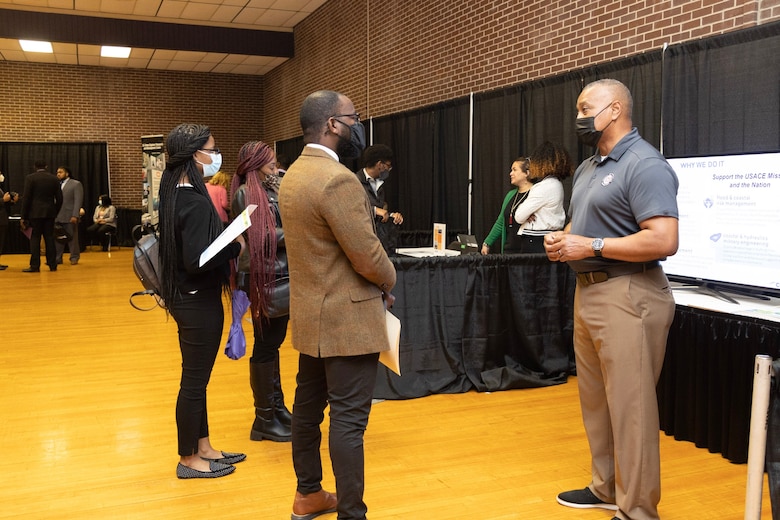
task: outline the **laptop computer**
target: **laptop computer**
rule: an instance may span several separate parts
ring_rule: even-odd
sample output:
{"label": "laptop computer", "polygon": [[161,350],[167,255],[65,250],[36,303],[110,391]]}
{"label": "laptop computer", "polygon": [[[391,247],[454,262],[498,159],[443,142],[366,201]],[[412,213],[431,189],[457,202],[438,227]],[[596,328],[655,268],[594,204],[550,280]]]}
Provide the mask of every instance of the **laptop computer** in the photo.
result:
{"label": "laptop computer", "polygon": [[479,247],[475,235],[457,234],[457,242],[452,242],[448,247],[448,249],[460,251],[461,254],[468,254],[479,253]]}
{"label": "laptop computer", "polygon": [[478,243],[476,238],[474,235],[458,234],[457,237],[459,243],[467,245],[465,247],[471,247],[478,248]]}

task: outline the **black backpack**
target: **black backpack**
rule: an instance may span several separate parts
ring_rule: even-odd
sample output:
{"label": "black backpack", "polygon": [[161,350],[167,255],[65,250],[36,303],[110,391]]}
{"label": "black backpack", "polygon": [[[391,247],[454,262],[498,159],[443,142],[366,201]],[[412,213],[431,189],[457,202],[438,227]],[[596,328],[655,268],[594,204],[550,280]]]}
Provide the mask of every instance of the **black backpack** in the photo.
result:
{"label": "black backpack", "polygon": [[[142,230],[143,234],[136,241],[133,258],[133,270],[146,290],[134,292],[130,298],[130,304],[138,310],[147,311],[159,306],[165,309],[165,304],[161,296],[161,284],[158,272],[159,258],[159,249],[158,236],[155,229],[150,226]],[[149,307],[139,307],[132,299],[143,295],[151,295],[155,300],[155,304]],[[134,240],[139,230],[134,228],[133,233]]]}

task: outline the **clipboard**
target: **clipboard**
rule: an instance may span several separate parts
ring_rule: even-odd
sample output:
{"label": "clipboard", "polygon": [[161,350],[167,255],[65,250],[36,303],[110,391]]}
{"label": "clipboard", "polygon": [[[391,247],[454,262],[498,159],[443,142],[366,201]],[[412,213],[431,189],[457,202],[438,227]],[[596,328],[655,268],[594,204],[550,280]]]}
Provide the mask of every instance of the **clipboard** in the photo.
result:
{"label": "clipboard", "polygon": [[199,260],[199,267],[203,266],[230,243],[234,240],[242,233],[251,226],[251,222],[250,217],[257,207],[257,204],[249,204],[230,224],[201,254]]}
{"label": "clipboard", "polygon": [[388,310],[386,310],[386,322],[387,332],[390,348],[389,350],[380,352],[379,361],[389,369],[399,376],[401,375],[399,349],[400,341],[401,321]]}

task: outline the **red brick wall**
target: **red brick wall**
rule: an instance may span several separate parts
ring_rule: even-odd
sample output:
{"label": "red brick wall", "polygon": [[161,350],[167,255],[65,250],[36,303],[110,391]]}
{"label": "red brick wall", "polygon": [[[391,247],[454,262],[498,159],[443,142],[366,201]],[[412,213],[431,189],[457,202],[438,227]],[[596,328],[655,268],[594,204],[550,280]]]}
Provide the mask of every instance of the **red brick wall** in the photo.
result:
{"label": "red brick wall", "polygon": [[0,124],[0,141],[62,141],[75,142],[104,141],[108,143],[110,167],[111,193],[114,202],[118,207],[140,208],[142,159],[140,137],[149,134],[166,134],[176,125],[183,122],[203,123],[210,126],[218,147],[225,149],[224,162],[226,171],[235,171],[237,150],[246,141],[263,136],[263,78],[253,76],[155,71],[24,63],[0,62],[0,90],[2,97]]}
{"label": "red brick wall", "polygon": [[348,94],[364,117],[387,115],[486,90],[491,90],[658,48],[665,42],[672,44],[780,20],[780,0],[570,0],[330,0],[295,29],[295,57],[262,78],[243,75],[226,75],[0,62],[0,91],[2,98],[0,141],[108,141],[110,156],[112,196],[120,207],[139,207],[140,135],[168,132],[174,125],[185,121],[209,123],[224,154],[225,171],[234,171],[237,149],[246,141],[259,138],[270,142],[299,135],[298,112],[302,99],[313,90],[328,88]]}
{"label": "red brick wall", "polygon": [[780,20],[780,0],[515,0],[372,0],[330,0],[295,28],[296,57],[266,75],[265,120],[268,139],[284,139],[300,134],[295,115],[303,97],[320,88],[338,89],[349,96],[363,115],[378,116],[391,114],[482,91],[492,90],[635,54],[673,44]]}

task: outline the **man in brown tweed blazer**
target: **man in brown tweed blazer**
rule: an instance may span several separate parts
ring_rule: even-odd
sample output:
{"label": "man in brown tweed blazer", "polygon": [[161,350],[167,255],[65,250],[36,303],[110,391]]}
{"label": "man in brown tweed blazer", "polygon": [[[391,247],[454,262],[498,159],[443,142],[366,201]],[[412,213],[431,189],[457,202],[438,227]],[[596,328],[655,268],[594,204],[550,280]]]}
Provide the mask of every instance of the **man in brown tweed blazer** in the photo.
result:
{"label": "man in brown tweed blazer", "polygon": [[[290,272],[290,321],[293,347],[300,352],[292,425],[292,454],[297,483],[292,520],[306,520],[337,509],[339,519],[365,519],[367,510],[363,499],[364,485],[363,435],[367,425],[376,376],[379,352],[390,348],[385,325],[385,300],[392,305],[390,291],[396,283],[396,272],[374,231],[372,213],[362,185],[354,174],[339,162],[339,157],[358,157],[365,145],[363,127],[352,103],[345,95],[331,91],[317,91],[303,101],[300,117],[306,145],[301,155],[289,168],[280,187],[280,205]],[[328,404],[330,408],[329,447],[338,498],[322,489],[321,424]]]}

